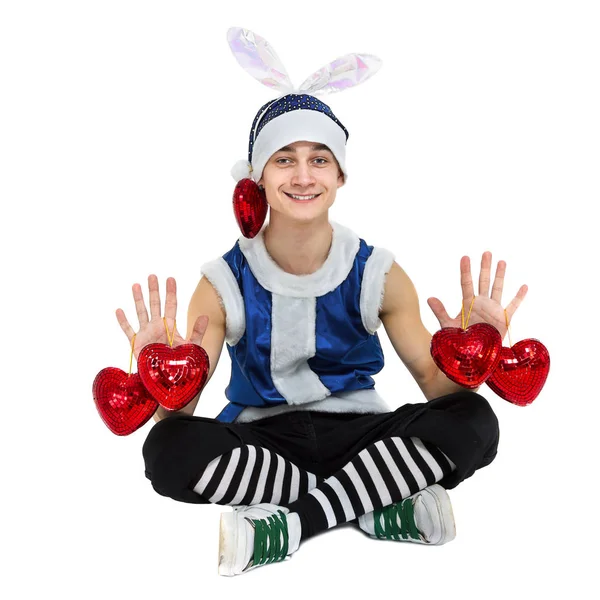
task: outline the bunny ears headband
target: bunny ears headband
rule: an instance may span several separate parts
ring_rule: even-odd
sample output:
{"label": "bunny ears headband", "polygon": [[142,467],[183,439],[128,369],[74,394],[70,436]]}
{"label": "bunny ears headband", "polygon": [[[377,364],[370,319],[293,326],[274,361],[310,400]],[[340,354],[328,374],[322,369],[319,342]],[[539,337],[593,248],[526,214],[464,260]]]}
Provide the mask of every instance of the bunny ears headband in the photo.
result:
{"label": "bunny ears headband", "polygon": [[261,107],[253,121],[249,142],[248,159],[236,162],[231,172],[236,181],[252,177],[256,183],[260,180],[265,165],[272,154],[285,145],[298,141],[311,141],[327,145],[336,157],[347,180],[345,162],[345,145],[349,135],[347,130],[335,116],[329,106],[315,97],[345,90],[363,83],[380,69],[382,61],[374,55],[351,53],[338,58],[313,73],[297,89],[292,83],[280,59],[266,40],[248,29],[233,27],[227,33],[228,43],[236,59],[243,69],[264,85],[279,92],[279,96]]}

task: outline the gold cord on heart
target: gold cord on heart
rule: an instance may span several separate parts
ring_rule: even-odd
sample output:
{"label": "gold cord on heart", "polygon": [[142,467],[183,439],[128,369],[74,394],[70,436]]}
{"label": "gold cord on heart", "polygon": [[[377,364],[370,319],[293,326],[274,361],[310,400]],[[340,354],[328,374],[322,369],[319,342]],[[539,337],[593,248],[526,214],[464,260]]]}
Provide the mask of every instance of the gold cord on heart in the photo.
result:
{"label": "gold cord on heart", "polygon": [[[173,347],[173,343],[174,335],[176,328],[176,318],[174,321],[174,327],[172,336],[169,333],[166,321],[166,317],[163,317],[163,321],[165,326],[168,341],[171,348]],[[128,375],[131,375],[132,361],[134,353],[134,349],[135,339],[137,334],[134,334],[131,345],[130,362],[129,372]]]}
{"label": "gold cord on heart", "polygon": [[[470,316],[473,306],[475,300],[475,296],[471,303],[471,304],[467,318],[466,324],[465,325],[464,312],[464,303],[461,304],[461,326],[464,331],[467,327]],[[508,316],[506,309],[504,309],[505,318],[507,330],[509,338],[509,347],[512,347],[512,343],[510,333],[510,328]]]}
{"label": "gold cord on heart", "polygon": [[134,352],[134,344],[137,333],[136,335],[135,333],[132,339],[131,349],[130,360],[130,364],[129,371],[128,375],[130,376],[131,374],[132,360]]}
{"label": "gold cord on heart", "polygon": [[475,299],[475,297],[473,297],[467,318],[467,322],[465,326],[464,313],[464,303],[461,303],[461,326],[464,331],[467,327],[470,316],[473,306]]}
{"label": "gold cord on heart", "polygon": [[512,347],[512,343],[510,333],[510,329],[508,317],[506,309],[504,309],[506,324],[508,334],[509,338],[509,347],[513,348]]}
{"label": "gold cord on heart", "polygon": [[169,333],[166,321],[166,317],[163,317],[163,320],[165,327],[169,344],[171,348],[173,347],[173,343],[174,335],[176,328],[176,319],[174,319],[174,327],[172,336],[169,335]]}

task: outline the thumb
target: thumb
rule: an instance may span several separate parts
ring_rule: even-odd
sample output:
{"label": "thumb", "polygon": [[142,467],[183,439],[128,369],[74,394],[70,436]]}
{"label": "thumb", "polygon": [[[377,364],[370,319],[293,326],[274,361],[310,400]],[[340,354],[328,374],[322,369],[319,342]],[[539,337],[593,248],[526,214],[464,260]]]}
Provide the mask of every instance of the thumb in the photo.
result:
{"label": "thumb", "polygon": [[193,330],[190,337],[190,342],[201,346],[209,321],[209,317],[206,315],[201,315],[195,321]]}
{"label": "thumb", "polygon": [[443,304],[439,299],[434,297],[427,298],[427,302],[436,317],[440,323],[443,327],[443,323],[451,320]]}

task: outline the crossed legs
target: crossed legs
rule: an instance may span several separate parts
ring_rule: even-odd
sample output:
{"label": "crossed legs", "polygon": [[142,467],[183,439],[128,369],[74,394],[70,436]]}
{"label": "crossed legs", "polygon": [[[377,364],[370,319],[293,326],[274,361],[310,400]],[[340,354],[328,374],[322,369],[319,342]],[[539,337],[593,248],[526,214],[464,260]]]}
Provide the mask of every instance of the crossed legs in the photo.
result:
{"label": "crossed legs", "polygon": [[[267,435],[268,426],[277,426],[287,418],[273,417],[253,426],[231,425],[199,417],[174,417],[158,423],[151,432],[144,446],[146,473],[157,492],[185,502],[249,505],[267,502],[287,507],[301,517],[303,539],[374,510],[399,501],[436,482],[449,489],[495,458],[499,436],[497,420],[486,399],[472,392],[461,392],[420,404],[408,404],[387,415],[344,416],[341,420],[350,419],[345,428],[351,435],[340,437],[340,427],[328,427],[321,436],[313,435],[315,445],[306,447],[311,455],[298,461],[290,459],[289,446],[293,446],[300,433],[299,424],[309,418],[310,426],[301,430],[316,432],[311,417],[296,413],[291,429]],[[315,460],[318,449],[328,457],[325,463]],[[313,414],[314,421],[336,417]],[[321,471],[317,474],[307,467],[312,464]]]}

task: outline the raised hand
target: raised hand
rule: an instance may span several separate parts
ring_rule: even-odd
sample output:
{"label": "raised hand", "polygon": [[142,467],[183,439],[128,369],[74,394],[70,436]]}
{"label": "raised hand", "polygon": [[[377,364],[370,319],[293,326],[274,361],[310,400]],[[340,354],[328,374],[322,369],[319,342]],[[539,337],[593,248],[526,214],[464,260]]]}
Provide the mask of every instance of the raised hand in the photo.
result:
{"label": "raised hand", "polygon": [[[140,284],[135,283],[132,288],[140,328],[136,335],[123,312],[120,308],[116,310],[116,316],[119,324],[129,339],[130,344],[135,334],[134,354],[136,361],[143,347],[151,343],[160,343],[169,344],[169,340],[163,319],[161,315],[161,303],[157,275],[149,275],[148,280],[150,307],[150,318],[149,320]],[[168,277],[166,286],[165,317],[169,334],[172,338],[174,347],[187,343],[194,343],[200,345],[208,324],[208,316],[204,315],[199,317],[194,325],[194,329],[189,340],[185,340],[179,333],[177,329],[174,330],[177,307],[176,282],[174,278]]]}
{"label": "raised hand", "polygon": [[[491,252],[487,251],[482,255],[478,294],[475,298],[467,325],[484,322],[493,325],[504,339],[507,331],[505,314],[501,302],[506,266],[506,261],[498,261],[493,287],[490,295],[490,278],[492,258]],[[460,262],[461,282],[465,323],[466,324],[474,294],[469,257],[463,256]],[[427,301],[442,327],[462,327],[461,310],[455,319],[451,319],[439,298],[431,297]],[[506,308],[509,324],[513,315],[527,294],[528,289],[527,285],[522,285],[516,295]]]}

